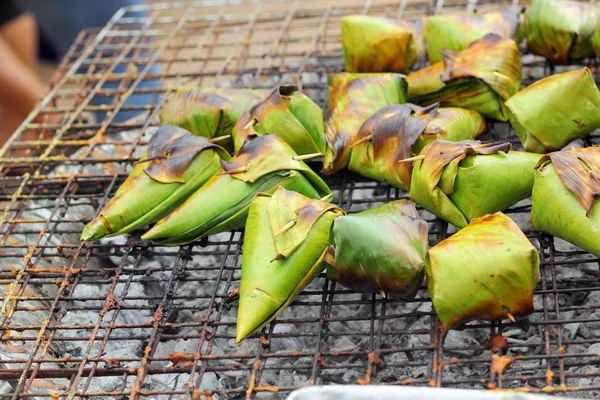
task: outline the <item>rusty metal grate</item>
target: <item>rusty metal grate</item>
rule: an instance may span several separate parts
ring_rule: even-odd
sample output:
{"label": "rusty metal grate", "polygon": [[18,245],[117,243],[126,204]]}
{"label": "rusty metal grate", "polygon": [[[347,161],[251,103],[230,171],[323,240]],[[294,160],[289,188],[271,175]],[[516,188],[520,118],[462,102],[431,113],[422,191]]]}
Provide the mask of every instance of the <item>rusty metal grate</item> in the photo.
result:
{"label": "rusty metal grate", "polygon": [[[515,324],[477,322],[450,334],[442,346],[440,329],[424,287],[414,301],[399,301],[354,293],[319,276],[273,324],[239,345],[233,344],[242,238],[240,232],[221,234],[181,248],[168,248],[141,241],[135,236],[87,244],[78,241],[82,228],[123,181],[133,160],[140,156],[149,137],[141,133],[154,126],[164,97],[181,85],[270,86],[278,82],[301,82],[305,90],[324,107],[326,100],[326,74],[342,70],[339,41],[341,16],[351,12],[410,18],[425,14],[496,9],[512,5],[513,1],[415,1],[325,0],[261,2],[210,0],[200,2],[136,7],[120,10],[103,30],[82,32],[61,65],[45,99],[0,152],[0,280],[3,301],[0,316],[0,380],[10,383],[2,398],[74,398],[193,399],[283,398],[293,389],[307,385],[331,383],[373,383],[475,388],[510,388],[596,399],[600,394],[600,260],[561,241],[532,231],[529,222],[529,202],[525,201],[508,211],[540,250],[543,271],[535,296],[535,313]],[[337,203],[350,212],[366,209],[407,194],[343,172],[329,179]],[[508,338],[512,365],[503,373],[492,373],[488,337],[498,331]],[[554,72],[540,59],[524,54],[524,85]],[[453,233],[445,224],[424,212],[431,226],[431,245]],[[487,138],[517,139],[507,124],[496,123]],[[600,143],[597,133],[584,144]],[[587,63],[597,74],[596,60]]]}

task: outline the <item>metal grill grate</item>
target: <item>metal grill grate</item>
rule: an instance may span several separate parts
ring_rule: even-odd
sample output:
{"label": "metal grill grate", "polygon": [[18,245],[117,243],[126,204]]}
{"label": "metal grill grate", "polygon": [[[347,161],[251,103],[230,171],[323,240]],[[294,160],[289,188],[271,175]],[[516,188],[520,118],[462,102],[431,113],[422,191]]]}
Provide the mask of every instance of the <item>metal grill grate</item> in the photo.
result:
{"label": "metal grill grate", "polygon": [[[591,398],[600,396],[600,260],[561,241],[532,231],[529,222],[529,202],[522,202],[508,212],[540,249],[543,270],[535,296],[535,313],[515,324],[477,322],[450,333],[444,345],[425,287],[413,301],[399,301],[351,292],[319,276],[275,322],[238,346],[234,342],[242,240],[240,232],[221,234],[181,248],[160,247],[134,236],[86,244],[77,240],[82,229],[124,180],[132,162],[140,156],[149,137],[141,133],[156,125],[161,103],[177,86],[271,86],[279,82],[299,82],[315,101],[326,105],[326,73],[341,71],[340,17],[351,12],[410,18],[425,14],[497,9],[511,5],[513,1],[416,1],[327,0],[254,2],[209,0],[201,2],[124,8],[100,31],[82,31],[58,70],[45,99],[0,152],[0,281],[3,299],[0,321],[0,378],[12,385],[3,398],[104,398],[193,399],[283,398],[293,389],[315,383],[374,383],[476,388],[511,388]],[[337,203],[350,212],[373,207],[407,194],[343,172],[329,179]],[[498,331],[508,338],[512,365],[503,373],[492,373],[488,337]],[[540,59],[524,54],[524,85],[555,72]],[[446,224],[423,212],[431,224],[430,240],[433,245],[453,232]],[[518,140],[507,124],[496,123],[487,138]],[[584,144],[600,143],[597,133]],[[587,63],[596,75],[595,59]]]}

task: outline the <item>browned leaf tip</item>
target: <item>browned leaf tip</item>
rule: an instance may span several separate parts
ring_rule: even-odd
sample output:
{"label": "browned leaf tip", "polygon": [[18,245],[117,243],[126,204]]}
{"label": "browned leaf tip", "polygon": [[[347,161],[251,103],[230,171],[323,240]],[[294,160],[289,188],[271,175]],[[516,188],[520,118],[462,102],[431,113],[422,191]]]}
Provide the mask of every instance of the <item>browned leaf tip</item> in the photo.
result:
{"label": "browned leaf tip", "polygon": [[442,51],[443,59],[445,68],[440,77],[443,82],[447,82],[453,79],[472,76],[470,72],[476,68],[477,64],[481,62],[480,57],[489,52],[492,47],[496,46],[502,42],[508,41],[495,33],[489,33],[480,39],[473,42],[464,50],[460,52],[454,52],[447,50]]}
{"label": "browned leaf tip", "polygon": [[212,148],[225,154],[225,150],[219,146],[209,142],[206,138],[193,135],[185,129],[172,125],[164,125],[156,131],[150,140],[147,157],[149,161],[149,165],[144,171],[149,177],[162,183],[172,183],[177,182],[184,183],[184,174],[188,166],[197,154],[207,149]]}
{"label": "browned leaf tip", "polygon": [[555,170],[566,188],[570,190],[577,198],[582,206],[586,209],[586,215],[589,216],[593,207],[595,198],[600,196],[600,147],[590,147],[578,149],[550,153],[539,162],[542,163],[550,157]]}
{"label": "browned leaf tip", "polygon": [[443,170],[449,163],[453,162],[457,163],[464,159],[468,154],[482,154],[487,155],[499,152],[508,152],[511,148],[510,142],[500,143],[483,143],[480,141],[464,140],[466,141],[455,142],[440,140],[436,140],[426,145],[420,153],[425,156],[422,162],[422,168],[426,168],[430,173],[431,191],[436,186],[439,181]]}
{"label": "browned leaf tip", "polygon": [[488,347],[492,350],[493,353],[497,353],[506,354],[508,350],[508,343],[507,338],[502,335],[502,333],[498,333],[490,336],[488,343]]}
{"label": "browned leaf tip", "polygon": [[255,119],[260,120],[267,113],[276,108],[287,109],[286,102],[291,96],[302,93],[296,85],[281,85],[276,87],[266,99],[254,105],[249,111],[250,115]]}
{"label": "browned leaf tip", "polygon": [[373,145],[374,158],[384,157],[395,162],[406,158],[412,155],[411,148],[418,138],[423,133],[428,123],[436,116],[438,105],[437,103],[433,105],[425,108],[410,104],[398,104],[385,106],[370,117],[364,122],[359,131],[356,138],[355,143],[360,143],[369,138]]}

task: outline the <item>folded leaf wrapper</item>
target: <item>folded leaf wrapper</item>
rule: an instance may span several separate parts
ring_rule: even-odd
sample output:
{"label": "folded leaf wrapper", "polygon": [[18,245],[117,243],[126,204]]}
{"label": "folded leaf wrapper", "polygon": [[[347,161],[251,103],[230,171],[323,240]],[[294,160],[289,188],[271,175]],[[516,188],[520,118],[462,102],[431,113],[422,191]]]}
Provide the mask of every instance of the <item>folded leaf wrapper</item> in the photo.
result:
{"label": "folded leaf wrapper", "polygon": [[259,193],[251,203],[245,230],[238,312],[236,331],[236,343],[275,319],[324,268],[323,260],[331,241],[331,228],[335,218],[343,214],[342,210],[323,201],[315,200],[280,187],[273,195]]}
{"label": "folded leaf wrapper", "polygon": [[333,232],[334,245],[330,249],[325,261],[332,265],[327,268],[328,278],[356,291],[369,293],[376,292],[384,297],[388,296],[407,299],[414,298],[423,281],[424,273],[424,260],[428,245],[428,230],[427,223],[420,219],[414,204],[407,200],[398,200],[370,210],[337,218],[334,223]]}
{"label": "folded leaf wrapper", "polygon": [[504,38],[511,39],[515,38],[519,24],[519,15],[516,9],[497,12],[492,12],[481,15],[447,15],[431,16],[426,18],[423,34],[423,38],[426,44],[429,62],[433,64],[443,60],[442,53],[446,50],[457,52],[466,49],[472,42],[482,38],[489,33],[494,33]]}
{"label": "folded leaf wrapper", "polygon": [[596,15],[593,7],[582,2],[563,0],[532,0],[523,17],[522,28],[529,50],[536,54],[546,57],[549,61],[555,64],[568,64],[572,61],[593,55],[592,40],[596,25]]}
{"label": "folded leaf wrapper", "polygon": [[81,236],[81,240],[93,240],[125,234],[161,219],[181,204],[199,188],[207,182],[220,168],[220,159],[229,160],[229,155],[222,147],[211,143],[206,138],[194,136],[188,131],[173,125],[164,125],[156,131],[150,140],[148,150],[126,180],[119,188],[112,199],[106,204],[97,217],[86,226]]}
{"label": "folded leaf wrapper", "polygon": [[383,107],[392,104],[401,104],[406,103],[407,82],[401,74],[388,73],[356,74],[343,73],[329,76],[329,97],[328,114],[325,125],[327,148],[325,153],[322,173],[331,174],[347,167],[350,158],[351,146],[354,142],[361,126],[369,117]]}
{"label": "folded leaf wrapper", "polygon": [[408,73],[423,52],[420,21],[407,21],[361,15],[350,15],[342,18],[342,44],[344,55],[344,63],[346,72],[391,72]]}
{"label": "folded leaf wrapper", "polygon": [[408,98],[410,102],[424,106],[439,102],[445,107],[457,107],[471,109],[476,111],[487,117],[503,121],[509,120],[504,102],[514,95],[520,89],[521,81],[521,62],[518,47],[514,40],[504,39],[494,34],[487,34],[482,38],[472,43],[463,51],[455,53],[445,50],[442,61],[413,73],[407,76],[408,88]]}
{"label": "folded leaf wrapper", "polygon": [[321,153],[325,152],[323,113],[320,107],[293,85],[283,85],[276,87],[265,100],[258,103],[240,117],[233,132],[235,152],[239,151],[247,136],[251,134],[276,134],[286,141],[298,155]]}
{"label": "folded leaf wrapper", "polygon": [[534,168],[542,155],[531,153],[510,151],[510,143],[485,144],[475,141],[449,142],[445,141],[435,141],[428,144],[421,153],[425,158],[414,162],[410,192],[411,199],[427,210],[446,221],[460,228],[464,227],[475,218],[503,210],[531,195],[534,178]]}
{"label": "folded leaf wrapper", "polygon": [[[176,125],[188,130],[194,135],[212,138],[230,135],[239,117],[256,103],[265,99],[269,94],[269,90],[257,89],[211,88],[194,89],[190,88],[183,88],[174,93],[167,101],[162,108],[160,114],[161,123]],[[233,142],[231,138],[219,142],[228,149],[233,149]]]}
{"label": "folded leaf wrapper", "polygon": [[527,151],[542,153],[559,150],[573,140],[584,137],[600,127],[600,94],[590,70],[586,67],[550,76],[540,80],[522,90],[505,102],[509,112],[510,121]]}
{"label": "folded leaf wrapper", "polygon": [[425,144],[440,138],[455,141],[473,139],[483,132],[486,127],[484,118],[475,111],[455,108],[438,108],[437,104],[424,108],[410,104],[386,106],[367,119],[360,129],[351,150],[351,155],[348,169],[354,172],[373,179],[385,182],[408,191],[410,186],[411,164],[407,162],[398,162],[412,156],[414,152],[419,152]]}
{"label": "folded leaf wrapper", "polygon": [[551,153],[541,159],[535,175],[535,183],[533,188],[531,218],[532,224],[536,230],[542,231],[563,239],[588,251],[600,258],[600,242],[599,238],[600,226],[600,147],[590,147],[581,149]]}
{"label": "folded leaf wrapper", "polygon": [[492,215],[486,215],[472,221],[467,227],[430,249],[425,259],[428,288],[436,313],[446,330],[472,320],[500,320],[505,318],[512,319],[516,316],[523,316],[533,312],[533,292],[539,277],[539,256],[537,251],[520,229],[512,220],[499,212]]}
{"label": "folded leaf wrapper", "polygon": [[221,161],[222,169],[184,203],[165,218],[160,221],[141,238],[147,240],[152,240],[168,245],[179,245],[189,243],[206,236],[217,233],[242,228],[245,224],[249,206],[257,192],[272,193],[280,186],[312,198],[318,199],[330,194],[330,190],[323,180],[302,161],[297,159],[296,153],[279,136],[273,135],[256,136],[250,135],[239,153],[228,162]]}

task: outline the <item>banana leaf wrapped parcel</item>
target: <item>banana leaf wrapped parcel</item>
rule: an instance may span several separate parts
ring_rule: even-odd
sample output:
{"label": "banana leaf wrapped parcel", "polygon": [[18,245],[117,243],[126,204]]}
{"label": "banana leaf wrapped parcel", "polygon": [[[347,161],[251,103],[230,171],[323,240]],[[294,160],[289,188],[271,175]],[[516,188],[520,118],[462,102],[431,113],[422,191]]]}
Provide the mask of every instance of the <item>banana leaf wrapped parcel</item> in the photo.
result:
{"label": "banana leaf wrapped parcel", "polygon": [[320,107],[294,85],[282,85],[275,88],[266,99],[257,103],[240,117],[233,131],[234,146],[235,152],[239,151],[247,136],[251,134],[276,134],[286,141],[298,155],[324,153],[325,147],[323,113]]}
{"label": "banana leaf wrapped parcel", "polygon": [[350,15],[342,18],[342,42],[345,70],[352,73],[359,72],[391,72],[408,73],[424,51],[421,36],[422,24],[420,20],[408,21],[362,15]]}
{"label": "banana leaf wrapped parcel", "polygon": [[515,151],[510,151],[510,143],[483,144],[477,141],[448,142],[439,140],[427,144],[421,153],[422,158],[414,162],[413,166],[410,196],[413,201],[435,215],[459,228],[464,228],[469,222],[478,217],[506,209],[519,201],[531,196],[534,178],[534,168],[542,155]]}
{"label": "banana leaf wrapped parcel", "polygon": [[487,117],[502,121],[508,121],[508,116],[504,102],[514,95],[520,88],[522,75],[520,54],[516,42],[510,39],[505,39],[495,34],[487,34],[482,38],[472,43],[463,51],[456,53],[444,51],[442,61],[415,72],[407,76],[408,88],[408,100],[413,103],[424,106],[439,102],[445,107],[457,107],[475,110]]}
{"label": "banana leaf wrapped parcel", "polygon": [[471,320],[499,320],[507,318],[514,322],[514,316],[525,316],[533,311],[533,292],[539,277],[539,254],[518,226],[502,212],[476,218],[465,228],[431,248],[428,252],[425,260],[428,288],[436,313],[446,330],[451,329]]}
{"label": "banana leaf wrapped parcel", "polygon": [[278,135],[266,135],[262,136],[250,135],[237,155],[230,160],[221,162],[221,169],[184,203],[166,217],[161,220],[141,238],[145,240],[151,240],[168,245],[179,245],[189,243],[206,236],[217,233],[242,228],[245,224],[249,206],[257,192],[273,193],[280,186],[295,191],[311,198],[319,199],[332,193],[325,182],[302,161],[302,156],[298,156]]}
{"label": "banana leaf wrapped parcel", "polygon": [[546,57],[553,64],[568,64],[572,61],[578,60],[593,54],[592,41],[596,25],[596,15],[593,7],[582,2],[565,0],[532,0],[523,16],[522,28],[529,50],[535,54]]}
{"label": "banana leaf wrapped parcel", "polygon": [[480,15],[442,15],[430,16],[426,18],[423,33],[423,39],[426,43],[428,58],[431,64],[437,63],[443,59],[442,53],[446,50],[457,52],[464,50],[474,41],[480,39],[490,32],[507,39],[515,39],[519,25],[519,15],[516,9],[501,11],[491,12]]}
{"label": "banana leaf wrapped parcel", "polygon": [[259,192],[251,203],[245,228],[241,278],[235,342],[239,342],[252,333],[260,329],[277,317],[324,268],[323,260],[331,240],[331,228],[335,219],[344,214],[341,209],[323,201],[311,199],[295,192],[279,187],[273,195]]}
{"label": "banana leaf wrapped parcel", "polygon": [[451,141],[474,139],[486,129],[485,119],[478,113],[471,110],[455,108],[441,108],[436,104],[424,108],[411,104],[392,105],[384,107],[366,120],[360,129],[351,150],[350,161],[348,165],[349,170],[367,177],[387,183],[405,190],[409,190],[410,184],[411,164],[398,161],[411,157],[416,151],[417,155],[425,144],[437,139],[445,139]]}
{"label": "banana leaf wrapped parcel", "polygon": [[600,147],[589,147],[580,149],[550,153],[540,160],[535,176],[532,198],[531,220],[534,229],[559,237],[595,255],[600,258]]}
{"label": "banana leaf wrapped parcel", "polygon": [[147,151],[124,182],[119,188],[112,199],[105,205],[96,218],[86,226],[81,236],[81,240],[93,240],[125,234],[161,219],[181,204],[199,188],[205,184],[220,168],[220,160],[229,160],[229,154],[222,148],[203,137],[193,136],[190,132],[173,125],[164,125],[158,129],[150,139]]}
{"label": "banana leaf wrapped parcel", "polygon": [[350,158],[351,146],[354,142],[360,128],[364,121],[384,106],[392,104],[406,104],[407,83],[402,75],[393,73],[376,73],[360,74],[342,73],[329,75],[329,96],[328,113],[325,123],[325,130],[327,146],[324,157],[322,173],[331,174],[347,167]]}
{"label": "banana leaf wrapped parcel", "polygon": [[505,103],[508,109],[510,121],[526,150],[541,153],[558,150],[573,140],[584,137],[600,127],[600,94],[590,70],[586,67],[550,76],[540,80],[525,88],[509,99]]}
{"label": "banana leaf wrapped parcel", "polygon": [[[206,137],[210,139],[230,135],[239,117],[256,103],[265,99],[269,94],[270,90],[259,89],[214,88],[183,88],[176,91],[166,102],[163,106],[159,115],[161,123],[176,125],[188,130],[194,135]],[[233,149],[233,140],[229,138],[219,142],[229,150]]]}
{"label": "banana leaf wrapped parcel", "polygon": [[426,222],[421,219],[413,203],[404,199],[385,204],[376,208],[337,218],[333,226],[333,246],[331,246],[325,259],[328,264],[327,271],[328,278],[356,291],[369,293],[376,292],[384,297],[388,296],[407,299],[414,298],[423,281],[425,256],[428,246],[428,227]]}

